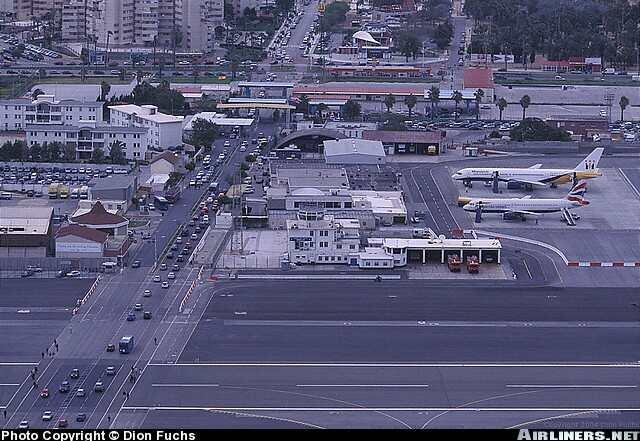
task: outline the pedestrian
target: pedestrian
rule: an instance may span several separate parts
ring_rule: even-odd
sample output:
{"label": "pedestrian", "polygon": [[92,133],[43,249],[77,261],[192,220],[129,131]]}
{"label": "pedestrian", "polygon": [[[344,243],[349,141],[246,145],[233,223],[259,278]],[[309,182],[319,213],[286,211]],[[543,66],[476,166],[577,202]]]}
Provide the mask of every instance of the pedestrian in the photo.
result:
{"label": "pedestrian", "polygon": [[154,343],[157,347],[158,342],[157,344],[157,337],[154,337]]}
{"label": "pedestrian", "polygon": [[43,352],[41,353],[42,359],[44,359],[45,353]]}
{"label": "pedestrian", "polygon": [[7,412],[5,408],[3,411],[4,420],[5,419],[7,418]]}
{"label": "pedestrian", "polygon": [[35,366],[34,369],[37,374],[38,371],[38,366]]}
{"label": "pedestrian", "polygon": [[55,345],[56,351],[60,350],[59,349],[57,342]]}
{"label": "pedestrian", "polygon": [[108,419],[109,424],[111,421],[111,417],[109,414]]}

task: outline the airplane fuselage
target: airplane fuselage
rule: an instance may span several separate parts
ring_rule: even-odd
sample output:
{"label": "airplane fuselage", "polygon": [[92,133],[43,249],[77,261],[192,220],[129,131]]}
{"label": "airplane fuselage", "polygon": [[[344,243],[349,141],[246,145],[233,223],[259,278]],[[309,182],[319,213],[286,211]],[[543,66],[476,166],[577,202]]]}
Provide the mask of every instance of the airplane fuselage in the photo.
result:
{"label": "airplane fuselage", "polygon": [[510,168],[471,168],[461,170],[454,175],[454,179],[469,182],[475,181],[492,182],[497,171],[497,179],[502,182],[516,181],[537,182],[550,185],[569,183],[573,181],[574,177],[578,180],[590,179],[602,175],[599,170],[576,171],[569,169],[532,169]]}
{"label": "airplane fuselage", "polygon": [[472,212],[476,211],[479,202],[483,213],[502,213],[515,212],[546,213],[552,213],[561,211],[564,209],[573,209],[581,206],[579,202],[573,201],[566,199],[527,199],[512,198],[508,199],[481,199],[473,200],[464,206],[464,210]]}

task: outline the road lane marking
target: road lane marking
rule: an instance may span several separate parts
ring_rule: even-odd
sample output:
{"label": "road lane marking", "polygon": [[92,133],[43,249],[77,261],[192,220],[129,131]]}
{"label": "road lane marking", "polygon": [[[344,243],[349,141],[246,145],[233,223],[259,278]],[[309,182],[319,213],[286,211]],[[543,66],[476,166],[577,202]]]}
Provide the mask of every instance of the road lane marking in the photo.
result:
{"label": "road lane marking", "polygon": [[384,407],[227,407],[203,406],[123,406],[121,410],[126,410],[185,411],[271,411],[276,412],[280,411],[287,412],[340,412],[344,411],[363,412],[401,412],[412,411],[475,412],[480,411],[503,412],[607,412],[613,411],[624,412],[635,412],[640,411],[640,407],[632,408],[617,408],[613,407],[601,408],[596,407],[570,408],[506,407],[502,408],[498,407]]}
{"label": "road lane marking", "polygon": [[637,388],[637,385],[546,385],[524,384],[517,384],[513,385],[506,385],[507,388],[594,388],[592,389],[601,388]]}
{"label": "road lane marking", "polygon": [[19,386],[22,384],[20,383],[0,383],[0,387],[14,387]]}
{"label": "road lane marking", "polygon": [[195,383],[191,384],[181,384],[177,383],[171,384],[158,383],[154,383],[150,386],[155,387],[220,387],[220,384],[199,384]]}
{"label": "road lane marking", "polygon": [[357,368],[370,367],[379,368],[432,367],[436,368],[449,367],[474,368],[537,368],[541,367],[550,368],[640,368],[640,364],[627,362],[615,363],[569,363],[565,364],[559,363],[533,363],[529,364],[525,363],[386,363],[382,362],[378,363],[271,363],[247,362],[245,363],[149,363],[150,366],[181,367],[187,366],[198,367],[352,367]]}
{"label": "road lane marking", "polygon": [[427,388],[430,386],[427,384],[297,384],[296,387],[342,387],[371,388]]}
{"label": "road lane marking", "polygon": [[0,362],[0,366],[36,366],[40,364],[36,362]]}

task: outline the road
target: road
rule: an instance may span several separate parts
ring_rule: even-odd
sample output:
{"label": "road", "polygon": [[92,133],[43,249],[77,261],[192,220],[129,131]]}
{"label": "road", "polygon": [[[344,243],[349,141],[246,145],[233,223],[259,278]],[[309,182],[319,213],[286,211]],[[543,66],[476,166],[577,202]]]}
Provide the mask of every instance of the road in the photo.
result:
{"label": "road", "polygon": [[[198,189],[188,188],[183,191],[182,198],[164,214],[155,233],[156,243],[148,240],[140,249],[135,257],[143,262],[139,269],[124,268],[119,274],[104,275],[93,295],[55,339],[59,349],[49,347],[54,356],[33,361],[38,369],[35,384],[24,367],[21,375],[8,382],[10,389],[0,392],[7,399],[1,403],[9,415],[3,427],[16,427],[21,420],[29,420],[32,427],[53,427],[60,418],[68,418],[71,427],[79,427],[74,418],[78,412],[86,413],[87,419],[80,427],[108,427],[124,401],[131,386],[129,375],[134,368],[143,370],[160,346],[170,344],[164,339],[180,332],[179,326],[171,329],[176,320],[179,305],[199,273],[199,268],[185,265],[177,272],[175,280],[169,280],[169,288],[163,289],[151,279],[157,273],[167,280],[162,271],[153,272],[154,256],[159,255],[162,262],[162,253],[178,226],[188,221],[193,207],[208,188],[204,186]],[[229,176],[236,172],[243,157],[238,148],[241,140],[235,140],[227,162],[214,175],[214,179],[224,184]],[[105,352],[106,344],[116,343],[123,335],[134,335],[136,348],[131,355]],[[137,321],[125,321],[127,314],[139,301],[145,310],[153,313],[152,320],[143,320],[139,312]],[[71,393],[64,394],[56,391],[74,367],[80,370],[81,378],[72,381]],[[106,390],[102,393],[92,392],[95,381],[104,381]],[[53,421],[40,421],[43,410],[53,411]],[[52,391],[49,398],[39,398],[39,391],[46,386]],[[222,150],[224,139],[216,140],[212,155]],[[104,369],[108,366],[114,366],[117,370],[116,376],[107,376]],[[86,390],[86,397],[74,397],[78,387]],[[145,288],[152,291],[152,297],[141,297]],[[254,134],[249,132],[248,139]]]}

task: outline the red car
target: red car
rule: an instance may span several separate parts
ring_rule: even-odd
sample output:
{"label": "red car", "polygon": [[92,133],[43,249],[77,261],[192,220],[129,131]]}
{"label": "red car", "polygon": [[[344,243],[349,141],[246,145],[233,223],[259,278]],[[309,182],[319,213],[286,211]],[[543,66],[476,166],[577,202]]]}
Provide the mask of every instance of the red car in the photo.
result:
{"label": "red car", "polygon": [[40,396],[42,398],[48,398],[49,396],[49,392],[48,388],[45,388],[41,391]]}

